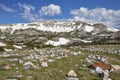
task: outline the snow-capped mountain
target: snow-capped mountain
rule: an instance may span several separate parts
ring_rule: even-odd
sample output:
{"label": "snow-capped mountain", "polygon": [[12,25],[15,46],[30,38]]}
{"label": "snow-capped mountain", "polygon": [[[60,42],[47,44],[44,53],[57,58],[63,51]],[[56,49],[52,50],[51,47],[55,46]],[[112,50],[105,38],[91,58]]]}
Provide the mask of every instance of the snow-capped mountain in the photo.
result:
{"label": "snow-capped mountain", "polygon": [[43,31],[59,32],[68,32],[72,31],[76,29],[80,29],[84,27],[84,31],[89,32],[91,32],[95,30],[95,28],[100,28],[98,29],[102,28],[100,29],[104,28],[105,30],[105,28],[109,31],[114,31],[112,32],[119,31],[117,29],[110,27],[106,26],[103,24],[94,24],[82,22],[64,22],[50,21],[42,21],[40,22],[26,23],[10,24],[6,25],[0,25],[1,32],[2,31],[4,31],[9,29],[10,31],[11,29],[11,33],[12,35],[15,30],[23,29],[27,29],[32,28]]}
{"label": "snow-capped mountain", "polygon": [[27,44],[29,43],[36,44],[40,43],[48,45],[49,43],[50,45],[54,44],[54,46],[58,46],[60,45],[67,44],[71,43],[71,41],[76,43],[76,41],[80,43],[82,42],[83,43],[91,42],[96,38],[106,36],[110,36],[110,34],[120,30],[104,25],[104,24],[99,23],[91,23],[76,21],[41,21],[39,22],[26,23],[10,24],[4,25],[0,25],[0,39],[8,42],[17,43],[23,43]]}

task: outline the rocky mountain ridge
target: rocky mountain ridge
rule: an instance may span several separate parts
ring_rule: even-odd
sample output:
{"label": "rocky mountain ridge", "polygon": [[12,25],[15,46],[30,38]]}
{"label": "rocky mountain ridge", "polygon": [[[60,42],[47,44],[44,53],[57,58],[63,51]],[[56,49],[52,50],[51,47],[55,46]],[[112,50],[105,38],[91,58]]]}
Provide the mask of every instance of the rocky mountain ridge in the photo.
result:
{"label": "rocky mountain ridge", "polygon": [[[56,21],[41,21],[41,22],[23,23],[14,24],[4,25],[0,25],[0,38],[1,40],[9,43],[13,43],[18,44],[16,43],[30,44],[47,45],[51,45],[55,46],[59,43],[60,44],[56,46],[62,45],[75,45],[86,44],[90,44],[96,42],[100,42],[101,40],[105,40],[115,38],[116,38],[120,37],[115,35],[116,32],[119,33],[119,30],[112,28],[100,23],[90,23],[78,21],[68,21],[64,22]],[[65,43],[63,44],[63,42],[67,42]],[[62,41],[62,42],[59,41],[63,40]]]}

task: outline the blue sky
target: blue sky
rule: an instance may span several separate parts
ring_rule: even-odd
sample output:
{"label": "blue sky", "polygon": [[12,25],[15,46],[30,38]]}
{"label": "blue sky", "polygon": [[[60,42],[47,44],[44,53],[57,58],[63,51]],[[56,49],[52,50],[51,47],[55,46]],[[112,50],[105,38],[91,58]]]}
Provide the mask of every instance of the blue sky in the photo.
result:
{"label": "blue sky", "polygon": [[92,22],[101,22],[113,27],[120,29],[120,0],[0,0],[0,24],[20,23],[33,22],[33,21],[46,20],[56,19],[57,20],[78,20]]}

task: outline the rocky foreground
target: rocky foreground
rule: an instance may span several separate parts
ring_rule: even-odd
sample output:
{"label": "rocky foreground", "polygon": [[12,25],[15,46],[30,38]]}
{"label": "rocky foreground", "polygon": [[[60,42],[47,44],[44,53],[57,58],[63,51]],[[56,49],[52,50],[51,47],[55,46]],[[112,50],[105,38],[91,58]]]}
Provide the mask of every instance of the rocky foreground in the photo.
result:
{"label": "rocky foreground", "polygon": [[61,21],[42,21],[40,22],[26,23],[8,24],[4,25],[0,25],[0,80],[65,80],[66,78],[66,74],[71,70],[76,72],[77,77],[81,80],[120,80],[120,44],[120,31],[111,27],[105,25],[101,23],[93,23],[77,21],[65,21],[67,22]]}
{"label": "rocky foreground", "polygon": [[[14,45],[15,48],[11,50],[5,50],[0,52],[0,80],[65,80],[66,78],[66,74],[67,74],[69,70],[73,69],[77,74],[77,77],[81,80],[99,80],[103,79],[104,80],[108,80],[108,78],[114,80],[120,80],[120,61],[119,63],[120,57],[120,45],[89,45],[65,47],[55,47],[37,48],[36,47],[30,48],[26,47],[22,48],[18,46]],[[101,76],[102,73],[106,74],[103,76]]]}

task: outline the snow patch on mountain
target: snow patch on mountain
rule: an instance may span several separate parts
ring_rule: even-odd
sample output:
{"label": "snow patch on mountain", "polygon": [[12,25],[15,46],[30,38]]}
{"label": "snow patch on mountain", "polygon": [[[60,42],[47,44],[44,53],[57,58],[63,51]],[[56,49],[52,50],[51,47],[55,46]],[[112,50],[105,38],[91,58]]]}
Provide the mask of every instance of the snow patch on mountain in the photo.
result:
{"label": "snow patch on mountain", "polygon": [[81,22],[81,24],[77,26],[77,29],[80,29],[83,24]]}
{"label": "snow patch on mountain", "polygon": [[94,27],[86,25],[85,27],[85,31],[88,32],[92,32],[94,29]]}
{"label": "snow patch on mountain", "polygon": [[10,49],[7,49],[5,48],[3,49],[7,52],[10,52],[14,50]]}
{"label": "snow patch on mountain", "polygon": [[65,27],[58,25],[51,26],[49,27],[43,25],[43,24],[39,24],[41,25],[36,28],[39,30],[45,31],[58,32],[69,32],[74,30],[76,28],[74,27],[69,27],[71,26],[67,27]]}
{"label": "snow patch on mountain", "polygon": [[110,31],[117,32],[115,31],[119,31],[120,30],[110,27],[106,28]]}
{"label": "snow patch on mountain", "polygon": [[0,43],[0,47],[3,46],[1,47],[7,46],[5,43],[1,42]]}
{"label": "snow patch on mountain", "polygon": [[24,29],[33,28],[37,28],[34,26],[28,26],[27,24],[23,24],[19,23],[15,25],[12,27],[12,29],[11,33],[12,35],[15,30]]}
{"label": "snow patch on mountain", "polygon": [[[6,28],[10,28],[10,26],[6,25],[0,25],[0,29],[3,30],[8,29]],[[12,27],[11,26],[11,28],[12,28]]]}
{"label": "snow patch on mountain", "polygon": [[22,46],[13,45],[14,47],[18,49],[22,49]]}
{"label": "snow patch on mountain", "polygon": [[89,41],[80,39],[80,41],[81,41],[85,43],[91,43],[93,41]]}
{"label": "snow patch on mountain", "polygon": [[68,44],[66,43],[70,42],[70,40],[63,38],[59,38],[59,41],[54,41],[50,40],[44,44],[50,45],[57,46]]}

